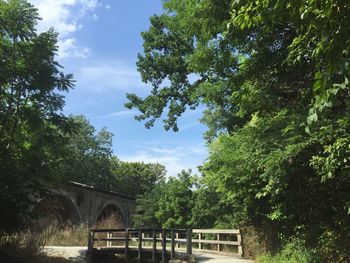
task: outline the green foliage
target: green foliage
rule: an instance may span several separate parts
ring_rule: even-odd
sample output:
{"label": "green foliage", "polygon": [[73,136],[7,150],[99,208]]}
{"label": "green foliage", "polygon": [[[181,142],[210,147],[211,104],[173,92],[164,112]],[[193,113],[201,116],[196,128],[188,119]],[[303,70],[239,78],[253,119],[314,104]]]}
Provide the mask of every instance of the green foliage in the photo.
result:
{"label": "green foliage", "polygon": [[61,146],[62,156],[58,159],[56,159],[57,171],[51,171],[56,172],[61,181],[66,181],[71,180],[96,186],[102,188],[108,189],[115,185],[111,170],[112,148],[112,134],[105,128],[96,133],[95,129],[84,116],[70,116],[68,120],[70,121],[73,130],[68,134],[65,135],[65,144]]}
{"label": "green foliage", "polygon": [[49,181],[55,179],[49,174],[55,165],[55,160],[61,146],[64,142],[64,134],[70,129],[68,121],[60,112],[64,104],[62,92],[67,91],[73,86],[72,74],[65,75],[60,71],[61,67],[55,60],[55,54],[57,50],[57,34],[52,30],[37,34],[35,28],[38,18],[37,10],[24,0],[12,0],[8,1],[0,0],[0,7],[0,141],[0,227],[6,227],[10,228],[20,224],[27,213],[29,205],[33,200],[34,194],[38,192],[43,181]]}
{"label": "green foliage", "polygon": [[347,262],[349,259],[349,248],[350,250],[349,234],[336,230],[325,229],[321,236],[319,237],[317,247],[318,254],[321,255],[322,259],[326,262],[334,263],[339,262]]}
{"label": "green foliage", "polygon": [[111,162],[111,172],[113,176],[113,180],[114,188],[121,192],[131,195],[135,196],[150,192],[156,184],[161,183],[164,179],[166,172],[165,167],[157,163],[129,162],[123,162],[118,159],[114,157]]}
{"label": "green foliage", "polygon": [[154,186],[152,190],[139,197],[136,202],[137,204],[134,219],[134,225],[137,227],[152,227],[175,228],[185,228],[191,225],[193,201],[193,188],[194,179],[189,172],[183,171],[176,177],[170,177],[166,182],[164,181]]}
{"label": "green foliage", "polygon": [[[223,226],[254,226],[276,237],[289,237],[297,233],[303,236],[307,246],[317,247],[321,236],[331,231],[340,236],[335,243],[339,246],[338,252],[326,258],[335,262],[348,248],[347,242],[340,242],[350,230],[349,211],[350,204],[349,155],[349,131],[349,71],[350,45],[349,22],[350,4],[343,1],[292,1],[270,0],[247,1],[215,0],[166,0],[163,14],[151,17],[151,25],[148,31],[143,33],[144,43],[144,53],[139,55],[137,64],[143,80],[152,84],[153,88],[149,96],[142,98],[129,93],[127,107],[140,109],[137,120],[145,120],[147,128],[152,126],[155,119],[162,117],[163,112],[167,112],[164,122],[167,129],[177,130],[177,118],[189,109],[193,109],[202,104],[207,106],[201,121],[209,127],[205,136],[211,152],[203,167],[204,185],[194,196],[206,195],[206,191],[215,192],[218,206],[207,211],[212,215],[210,222],[202,221],[205,217],[199,213],[191,218],[197,224]],[[207,204],[199,201],[197,212]]]}
{"label": "green foliage", "polygon": [[191,209],[193,204],[192,193],[191,189],[193,184],[191,180],[191,171],[183,171],[178,174],[178,178],[170,177],[166,184],[163,188],[164,191],[160,197],[158,201],[159,210],[155,214],[158,219],[162,224],[162,228],[186,228],[191,218]]}
{"label": "green foliage", "polygon": [[275,255],[270,255],[260,256],[257,258],[258,262],[265,263],[310,263],[319,262],[319,260],[315,254],[315,251],[313,251],[305,247],[305,243],[301,240],[296,238],[290,240],[283,248],[280,252]]}
{"label": "green foliage", "polygon": [[25,0],[0,0],[0,229],[9,230],[25,226],[25,222],[29,219],[30,210],[39,196],[46,194],[48,188],[56,186],[58,182],[64,182],[71,180],[93,185],[101,188],[117,190],[135,196],[151,190],[155,184],[163,180],[165,173],[165,168],[158,164],[130,163],[122,162],[112,157],[112,134],[104,128],[97,132],[84,116],[75,116],[66,117],[61,113],[64,105],[64,98],[62,94],[72,88],[74,83],[71,74],[64,75],[61,71],[62,66],[54,59],[57,51],[57,34],[51,29],[40,34],[36,34],[36,26],[39,18],[37,10]]}
{"label": "green foliage", "polygon": [[152,190],[141,195],[136,199],[136,204],[135,213],[133,217],[133,225],[138,228],[161,228],[162,224],[156,216],[157,211],[159,210],[159,206],[158,201],[165,190],[166,185],[164,181],[162,183],[155,185]]}

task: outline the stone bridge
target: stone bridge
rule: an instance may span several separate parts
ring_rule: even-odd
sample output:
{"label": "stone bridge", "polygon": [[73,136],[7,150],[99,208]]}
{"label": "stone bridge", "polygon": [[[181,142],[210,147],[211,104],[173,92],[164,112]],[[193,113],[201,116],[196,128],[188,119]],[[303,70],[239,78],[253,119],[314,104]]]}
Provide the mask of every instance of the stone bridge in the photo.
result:
{"label": "stone bridge", "polygon": [[32,213],[33,223],[34,227],[43,228],[49,225],[56,224],[74,224],[72,225],[85,224],[91,226],[97,223],[101,220],[108,217],[113,214],[118,222],[117,227],[125,228],[126,227],[130,227],[132,222],[132,216],[135,206],[135,199],[130,196],[112,191],[105,190],[96,188],[96,187],[75,182],[71,182],[56,189],[51,189],[48,195],[43,199],[33,208]]}

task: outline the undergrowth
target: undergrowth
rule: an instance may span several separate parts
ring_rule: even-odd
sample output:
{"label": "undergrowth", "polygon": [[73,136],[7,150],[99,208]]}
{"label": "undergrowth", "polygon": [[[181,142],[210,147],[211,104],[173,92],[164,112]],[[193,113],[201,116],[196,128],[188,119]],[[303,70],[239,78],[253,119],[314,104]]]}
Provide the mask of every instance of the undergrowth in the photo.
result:
{"label": "undergrowth", "polygon": [[319,262],[317,257],[315,251],[312,250],[305,247],[305,245],[303,241],[299,239],[291,239],[282,249],[280,252],[274,255],[268,254],[261,256],[257,256],[257,262],[262,263],[315,263]]}

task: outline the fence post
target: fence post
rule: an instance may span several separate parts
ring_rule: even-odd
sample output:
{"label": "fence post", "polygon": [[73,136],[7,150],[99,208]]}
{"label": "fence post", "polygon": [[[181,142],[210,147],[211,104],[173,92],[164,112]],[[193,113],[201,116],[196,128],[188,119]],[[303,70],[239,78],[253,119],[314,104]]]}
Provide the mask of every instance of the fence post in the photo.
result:
{"label": "fence post", "polygon": [[143,239],[142,247],[146,247],[146,242],[144,240],[145,236],[145,232],[143,232],[142,235],[142,241]]}
{"label": "fence post", "polygon": [[198,242],[199,250],[203,249],[202,248],[202,242],[201,244],[202,234],[200,233],[198,234],[199,238],[198,236],[199,240],[199,244]]}
{"label": "fence post", "polygon": [[[179,234],[180,233],[176,232],[176,239],[179,239]],[[176,248],[179,248],[179,242],[176,242]]]}
{"label": "fence post", "polygon": [[[111,241],[107,240],[106,245],[108,247],[112,246],[111,245]],[[107,238],[108,240],[111,236],[111,233],[109,232],[107,232]]]}
{"label": "fence post", "polygon": [[166,233],[164,229],[162,231],[162,261],[165,262],[166,256]]}
{"label": "fence post", "polygon": [[175,254],[175,238],[174,231],[175,230],[171,229],[171,258],[174,258]]}
{"label": "fence post", "polygon": [[[220,251],[220,243],[218,243],[217,246],[217,251]],[[217,240],[220,241],[220,235],[218,232],[217,236]]]}
{"label": "fence post", "polygon": [[237,241],[239,242],[238,249],[238,253],[239,257],[242,257],[243,255],[243,248],[242,239],[241,232],[239,229],[239,234],[237,234]]}
{"label": "fence post", "polygon": [[88,254],[92,255],[91,254],[93,253],[94,239],[94,232],[93,230],[89,230],[88,239]]}
{"label": "fence post", "polygon": [[139,229],[138,234],[138,262],[141,262],[142,258],[142,231],[143,230]]}
{"label": "fence post", "polygon": [[191,255],[192,253],[192,229],[187,229],[186,232],[186,240],[187,250],[187,254]]}
{"label": "fence post", "polygon": [[126,229],[125,238],[125,257],[127,260],[128,256],[129,242],[129,229]]}
{"label": "fence post", "polygon": [[157,230],[153,229],[152,234],[153,243],[152,244],[152,262],[155,262],[156,260],[156,244],[157,246],[156,242],[157,244],[156,235],[156,231]]}

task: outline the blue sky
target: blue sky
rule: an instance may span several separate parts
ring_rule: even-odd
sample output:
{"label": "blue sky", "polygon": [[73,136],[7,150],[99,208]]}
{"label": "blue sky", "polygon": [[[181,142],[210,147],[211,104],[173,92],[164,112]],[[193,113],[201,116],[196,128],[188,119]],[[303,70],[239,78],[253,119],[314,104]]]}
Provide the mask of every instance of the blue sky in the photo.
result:
{"label": "blue sky", "polygon": [[164,131],[161,121],[157,122],[154,128],[149,130],[144,128],[144,124],[134,120],[135,111],[131,111],[124,108],[126,92],[133,92],[144,96],[148,94],[150,87],[142,83],[135,66],[137,54],[142,52],[142,40],[140,33],[148,29],[150,15],[161,13],[161,0],[28,0],[39,9],[39,13],[42,18],[38,26],[38,31],[44,31],[53,26],[59,34],[59,45],[58,58],[66,73],[73,73],[76,81],[76,88],[67,95],[64,114],[85,115],[97,130],[106,127],[114,134],[113,143],[114,154],[124,161],[158,162],[166,166],[169,175],[175,175],[183,169],[190,169],[197,171],[196,167],[206,158],[207,152],[202,137],[205,127],[199,123],[198,119],[201,115],[201,110],[187,112],[179,121],[180,131],[176,133]]}

